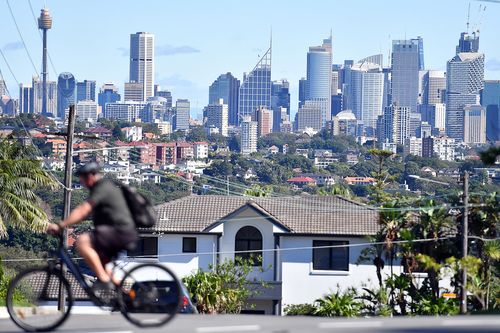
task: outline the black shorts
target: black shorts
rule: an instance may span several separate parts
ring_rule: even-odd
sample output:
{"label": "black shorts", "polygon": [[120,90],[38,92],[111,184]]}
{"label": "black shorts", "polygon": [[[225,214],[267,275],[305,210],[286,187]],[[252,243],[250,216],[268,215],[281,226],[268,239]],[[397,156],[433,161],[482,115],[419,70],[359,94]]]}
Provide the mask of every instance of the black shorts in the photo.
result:
{"label": "black shorts", "polygon": [[103,264],[107,264],[117,256],[120,251],[127,250],[132,250],[135,248],[138,237],[137,230],[121,230],[108,225],[99,225],[90,233],[91,241]]}

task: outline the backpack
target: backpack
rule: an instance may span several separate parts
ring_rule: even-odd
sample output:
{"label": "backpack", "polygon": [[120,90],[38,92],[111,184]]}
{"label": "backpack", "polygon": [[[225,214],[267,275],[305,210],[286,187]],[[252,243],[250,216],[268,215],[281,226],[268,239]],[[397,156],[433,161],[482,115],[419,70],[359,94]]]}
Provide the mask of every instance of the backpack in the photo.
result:
{"label": "backpack", "polygon": [[154,226],[157,220],[156,213],[152,204],[151,201],[141,194],[134,188],[124,184],[118,184],[122,192],[137,228],[149,228]]}

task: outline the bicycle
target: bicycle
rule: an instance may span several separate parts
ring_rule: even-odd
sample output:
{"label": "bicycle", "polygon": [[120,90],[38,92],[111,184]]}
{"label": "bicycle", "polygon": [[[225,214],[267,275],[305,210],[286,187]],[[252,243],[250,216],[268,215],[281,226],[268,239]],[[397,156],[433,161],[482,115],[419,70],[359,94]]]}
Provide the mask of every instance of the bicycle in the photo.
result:
{"label": "bicycle", "polygon": [[42,332],[51,331],[63,324],[68,318],[74,302],[73,293],[69,279],[75,281],[92,302],[96,306],[114,311],[120,311],[123,316],[132,323],[140,327],[157,327],[165,324],[173,318],[180,308],[182,303],[181,284],[177,277],[167,267],[154,263],[130,264],[131,268],[126,270],[129,265],[120,265],[113,259],[113,278],[122,281],[111,290],[95,290],[84,275],[78,265],[72,259],[67,249],[63,246],[62,235],[60,235],[58,249],[46,265],[26,269],[13,278],[8,288],[6,301],[8,313],[16,325],[28,332]]}

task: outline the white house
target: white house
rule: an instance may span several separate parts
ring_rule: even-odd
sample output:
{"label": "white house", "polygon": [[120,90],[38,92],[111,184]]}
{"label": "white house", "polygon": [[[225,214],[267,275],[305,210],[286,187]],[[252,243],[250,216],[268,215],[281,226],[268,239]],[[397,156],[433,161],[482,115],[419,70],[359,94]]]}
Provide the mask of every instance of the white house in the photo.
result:
{"label": "white house", "polygon": [[[339,288],[359,287],[364,283],[377,283],[376,272],[372,263],[360,264],[356,263],[367,241],[366,236],[373,235],[379,230],[377,211],[367,206],[336,196],[309,196],[254,198],[234,196],[192,195],[157,206],[159,222],[152,230],[142,234],[139,248],[132,256],[150,256],[169,266],[181,277],[188,275],[199,269],[208,270],[209,266],[226,259],[233,259],[237,256],[246,257],[252,251],[262,256],[263,273],[255,269],[255,276],[268,282],[269,286],[250,301],[255,307],[247,312],[271,314],[281,314],[284,306],[288,304],[311,303],[325,294]],[[401,272],[399,265],[394,272]]]}

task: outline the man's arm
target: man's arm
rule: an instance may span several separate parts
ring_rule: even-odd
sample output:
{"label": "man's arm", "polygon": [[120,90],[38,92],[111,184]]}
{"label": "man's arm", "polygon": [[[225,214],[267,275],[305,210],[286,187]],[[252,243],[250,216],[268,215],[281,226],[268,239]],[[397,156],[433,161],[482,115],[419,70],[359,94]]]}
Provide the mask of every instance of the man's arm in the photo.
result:
{"label": "man's arm", "polygon": [[68,218],[62,221],[58,224],[49,224],[48,229],[47,227],[47,232],[51,234],[57,234],[61,230],[67,227],[75,224],[80,222],[84,219],[91,213],[92,209],[91,204],[87,201],[86,201],[76,207],[70,214]]}
{"label": "man's arm", "polygon": [[61,228],[65,228],[72,225],[80,222],[84,219],[91,213],[92,209],[91,205],[87,200],[76,207],[70,214],[67,219],[63,220],[59,225]]}

